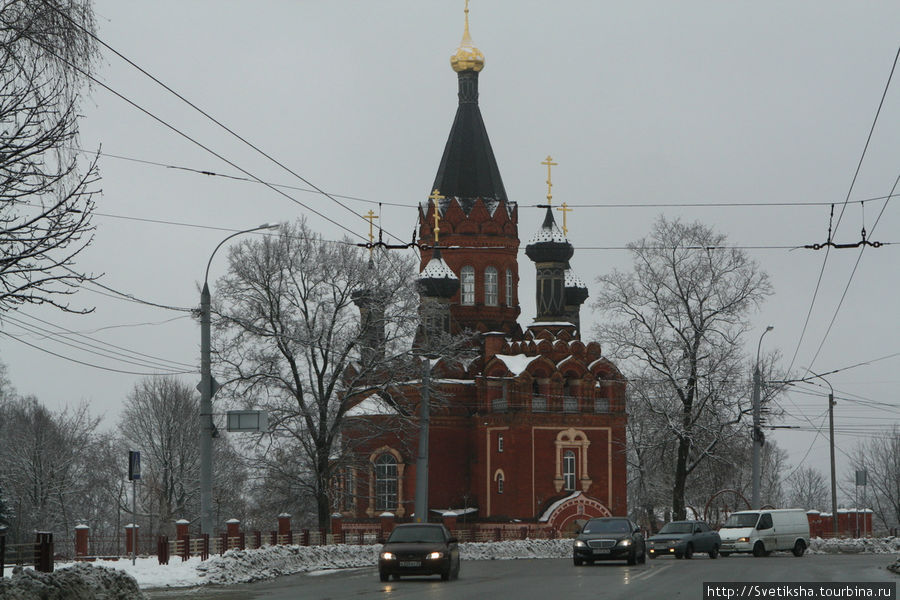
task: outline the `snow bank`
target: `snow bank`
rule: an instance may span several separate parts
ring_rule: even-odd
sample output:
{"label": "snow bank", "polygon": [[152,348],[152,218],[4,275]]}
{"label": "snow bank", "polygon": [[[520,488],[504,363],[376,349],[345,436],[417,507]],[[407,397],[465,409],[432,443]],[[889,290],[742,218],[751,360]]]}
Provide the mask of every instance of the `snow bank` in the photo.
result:
{"label": "snow bank", "polygon": [[198,566],[197,570],[202,579],[201,583],[216,584],[245,583],[300,572],[372,566],[376,564],[380,545],[347,545],[310,546],[270,546],[255,550],[231,550],[220,556],[213,557]]}
{"label": "snow bank", "polygon": [[[215,584],[228,584],[243,583],[295,573],[334,569],[374,567],[382,545],[332,545],[328,546],[271,546],[256,550],[233,550],[200,564],[197,569],[204,583]],[[462,560],[500,560],[554,558],[565,558],[571,556],[572,541],[563,539],[553,540],[522,540],[487,543],[460,543],[460,555]]]}
{"label": "snow bank", "polygon": [[0,596],[5,600],[119,600],[145,599],[133,577],[123,571],[81,563],[49,573],[38,572],[31,569],[16,569],[10,578],[0,579]]}
{"label": "snow bank", "polygon": [[809,552],[816,554],[853,554],[866,553],[889,554],[900,553],[900,537],[887,537],[885,538],[868,538],[846,539],[839,538],[833,539],[811,538]]}

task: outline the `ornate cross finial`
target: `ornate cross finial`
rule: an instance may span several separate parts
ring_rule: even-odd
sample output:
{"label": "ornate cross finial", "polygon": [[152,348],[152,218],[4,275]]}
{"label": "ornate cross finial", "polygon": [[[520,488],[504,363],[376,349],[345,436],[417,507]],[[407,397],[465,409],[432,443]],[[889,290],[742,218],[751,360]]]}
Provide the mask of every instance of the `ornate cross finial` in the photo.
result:
{"label": "ornate cross finial", "polygon": [[567,235],[567,212],[573,211],[573,209],[567,207],[567,203],[563,202],[560,208],[556,208],[556,210],[561,211],[563,215],[563,223],[562,230],[564,235]]}
{"label": "ornate cross finial", "polygon": [[439,238],[439,230],[440,232],[439,223],[440,219],[439,204],[439,200],[445,199],[445,196],[440,195],[439,191],[436,187],[428,198],[433,201],[434,211],[434,237],[435,245],[437,245]]}
{"label": "ornate cross finial", "polygon": [[[367,214],[363,215],[363,218],[369,221],[370,226],[369,237],[370,244],[375,240],[373,231],[374,219],[378,219],[379,217],[375,215],[371,209]],[[371,254],[373,249],[371,246],[369,249]]]}
{"label": "ornate cross finial", "polygon": [[548,177],[546,182],[548,186],[547,198],[548,204],[552,204],[552,191],[551,170],[552,166],[556,166],[559,164],[552,161],[552,158],[549,154],[546,159],[541,164],[547,166],[548,172]]}

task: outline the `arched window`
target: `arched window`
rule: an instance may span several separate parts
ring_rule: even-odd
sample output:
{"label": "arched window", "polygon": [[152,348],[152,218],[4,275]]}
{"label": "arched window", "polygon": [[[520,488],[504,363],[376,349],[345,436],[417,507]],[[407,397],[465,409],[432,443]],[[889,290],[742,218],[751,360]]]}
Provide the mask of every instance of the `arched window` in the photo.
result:
{"label": "arched window", "polygon": [[506,280],[505,284],[506,294],[506,306],[511,308],[514,304],[513,293],[513,274],[511,269],[506,269]]}
{"label": "arched window", "polygon": [[566,450],[563,455],[563,471],[564,489],[567,491],[574,491],[575,487],[575,478],[576,458],[574,450]]}
{"label": "arched window", "polygon": [[498,306],[499,301],[498,280],[498,273],[496,267],[487,267],[485,270],[484,292],[485,296],[484,301],[486,306]]}
{"label": "arched window", "polygon": [[461,270],[461,304],[466,305],[474,305],[475,301],[475,271],[473,266],[464,266]]}
{"label": "arched window", "polygon": [[376,510],[384,511],[389,510],[394,510],[397,505],[398,483],[398,471],[396,458],[392,454],[386,453],[379,456],[375,462],[375,472]]}
{"label": "arched window", "polygon": [[504,486],[505,480],[503,472],[498,470],[495,476],[495,478],[497,485],[497,494],[503,494],[504,490]]}

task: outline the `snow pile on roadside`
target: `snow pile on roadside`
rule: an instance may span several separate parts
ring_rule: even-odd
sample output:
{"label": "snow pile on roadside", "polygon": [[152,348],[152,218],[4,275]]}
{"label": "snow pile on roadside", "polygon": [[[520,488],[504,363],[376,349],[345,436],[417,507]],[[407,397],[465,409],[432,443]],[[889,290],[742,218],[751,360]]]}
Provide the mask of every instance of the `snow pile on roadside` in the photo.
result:
{"label": "snow pile on roadside", "polygon": [[16,569],[10,578],[0,579],[0,597],[6,600],[141,600],[145,598],[134,578],[122,571],[81,563],[50,573],[37,572],[31,569]]}
{"label": "snow pile on roadside", "polygon": [[231,550],[221,556],[213,557],[198,566],[197,570],[203,579],[200,583],[219,584],[245,583],[295,573],[325,569],[337,569],[372,566],[376,564],[380,545],[331,545],[327,546],[270,546],[255,550]]}
{"label": "snow pile on roadside", "polygon": [[460,556],[462,560],[500,560],[570,558],[572,554],[572,547],[573,541],[569,539],[530,539],[499,542],[473,542],[460,544]]}
{"label": "snow pile on roadside", "polygon": [[198,566],[203,564],[199,557],[191,557],[186,562],[176,557],[171,558],[169,565],[160,565],[156,556],[137,558],[133,566],[131,559],[111,560],[103,560],[99,559],[90,563],[77,562],[60,564],[56,564],[56,569],[68,568],[74,565],[81,565],[88,564],[99,567],[103,567],[127,573],[136,580],[140,588],[177,587],[185,587],[199,585],[203,582],[198,573]]}
{"label": "snow pile on roadside", "polygon": [[811,538],[809,552],[816,554],[855,554],[862,553],[889,554],[900,553],[900,537],[887,537],[883,538],[858,538],[854,539],[832,538]]}
{"label": "snow pile on roadside", "polygon": [[[376,565],[381,545],[333,545],[329,546],[271,546],[256,550],[232,550],[197,566],[203,583],[216,584],[245,583],[294,573],[333,569],[371,567]],[[481,543],[460,543],[460,555],[462,560],[498,560],[564,558],[571,556],[572,541],[565,539],[551,540],[522,540]]]}

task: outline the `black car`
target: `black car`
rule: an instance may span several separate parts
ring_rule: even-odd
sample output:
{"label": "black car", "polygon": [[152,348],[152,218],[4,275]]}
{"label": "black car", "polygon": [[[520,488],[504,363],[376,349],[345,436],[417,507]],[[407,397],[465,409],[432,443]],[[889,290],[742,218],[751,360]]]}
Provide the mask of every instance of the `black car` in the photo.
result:
{"label": "black car", "polygon": [[639,562],[643,564],[646,560],[646,552],[645,541],[639,527],[627,518],[606,517],[592,519],[587,522],[578,534],[574,542],[573,551],[574,566],[580,566],[585,563],[590,564],[597,560],[626,560],[629,565],[634,565]]}
{"label": "black car", "polygon": [[670,522],[662,527],[658,533],[647,540],[648,552],[651,558],[666,555],[672,555],[679,559],[684,558],[689,559],[697,552],[707,553],[714,560],[718,555],[722,543],[719,534],[704,521],[692,520]]}
{"label": "black car", "polygon": [[388,581],[390,576],[397,580],[403,575],[430,575],[439,574],[444,581],[458,577],[460,566],[458,541],[442,524],[415,523],[398,525],[393,531],[384,545],[379,556],[379,575],[381,581]]}

